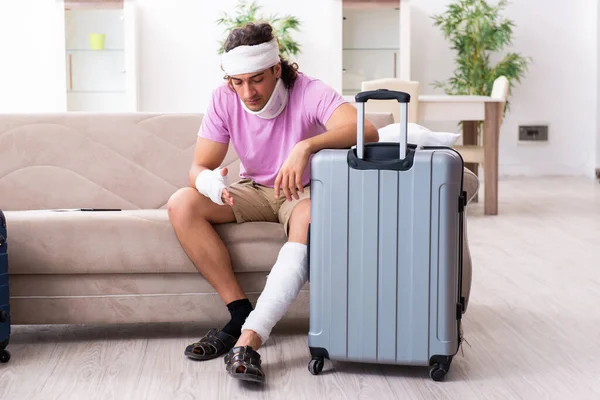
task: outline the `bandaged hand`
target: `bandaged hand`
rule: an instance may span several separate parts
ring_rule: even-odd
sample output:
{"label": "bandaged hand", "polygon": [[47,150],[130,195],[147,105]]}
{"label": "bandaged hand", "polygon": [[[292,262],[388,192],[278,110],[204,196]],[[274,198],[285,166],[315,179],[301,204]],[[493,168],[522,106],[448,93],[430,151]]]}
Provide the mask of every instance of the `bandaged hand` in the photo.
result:
{"label": "bandaged hand", "polygon": [[202,194],[209,198],[215,203],[221,205],[227,204],[228,205],[233,206],[233,199],[226,187],[226,182],[225,178],[228,172],[227,168],[218,168],[214,170],[204,169],[197,177],[195,183],[196,189]]}

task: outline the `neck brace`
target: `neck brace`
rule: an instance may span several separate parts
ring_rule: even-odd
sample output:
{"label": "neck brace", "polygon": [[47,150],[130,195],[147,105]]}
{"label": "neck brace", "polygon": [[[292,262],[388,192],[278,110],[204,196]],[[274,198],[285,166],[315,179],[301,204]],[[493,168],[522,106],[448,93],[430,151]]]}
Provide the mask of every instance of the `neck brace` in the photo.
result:
{"label": "neck brace", "polygon": [[284,109],[287,103],[289,95],[288,93],[288,89],[284,86],[283,81],[279,78],[273,91],[268,101],[262,109],[258,111],[253,111],[248,108],[240,98],[240,102],[245,111],[251,114],[259,117],[265,119],[272,119],[278,116]]}

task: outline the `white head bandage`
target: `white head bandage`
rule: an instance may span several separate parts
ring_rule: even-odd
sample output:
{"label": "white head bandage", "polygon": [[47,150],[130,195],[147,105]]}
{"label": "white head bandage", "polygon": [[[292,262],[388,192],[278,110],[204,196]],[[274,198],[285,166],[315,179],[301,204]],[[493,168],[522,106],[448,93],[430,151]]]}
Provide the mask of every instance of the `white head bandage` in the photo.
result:
{"label": "white head bandage", "polygon": [[268,42],[250,46],[245,45],[239,46],[223,54],[221,58],[222,67],[227,75],[232,76],[261,71],[273,66],[280,62],[278,43],[276,37]]}

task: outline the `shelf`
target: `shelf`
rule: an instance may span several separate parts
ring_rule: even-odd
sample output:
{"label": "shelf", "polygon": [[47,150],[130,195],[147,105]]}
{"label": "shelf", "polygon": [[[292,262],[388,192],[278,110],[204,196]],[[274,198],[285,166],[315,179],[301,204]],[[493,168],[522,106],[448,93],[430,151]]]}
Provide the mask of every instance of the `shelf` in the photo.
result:
{"label": "shelf", "polygon": [[84,90],[67,90],[67,93],[85,93],[89,94],[96,93],[125,93],[125,91],[123,90],[98,90],[96,91],[92,90],[88,91]]}
{"label": "shelf", "polygon": [[407,0],[343,0],[342,3],[343,8],[358,9],[393,9],[398,10],[401,2]]}
{"label": "shelf", "polygon": [[399,48],[343,48],[344,51],[400,51]]}
{"label": "shelf", "polygon": [[65,11],[78,10],[88,10],[111,9],[115,9],[122,10],[124,7],[123,0],[105,0],[101,1],[85,0],[64,0]]}
{"label": "shelf", "polygon": [[125,50],[123,49],[105,49],[101,50],[85,49],[66,49],[66,51],[71,52],[97,52],[95,53],[104,52],[122,52]]}

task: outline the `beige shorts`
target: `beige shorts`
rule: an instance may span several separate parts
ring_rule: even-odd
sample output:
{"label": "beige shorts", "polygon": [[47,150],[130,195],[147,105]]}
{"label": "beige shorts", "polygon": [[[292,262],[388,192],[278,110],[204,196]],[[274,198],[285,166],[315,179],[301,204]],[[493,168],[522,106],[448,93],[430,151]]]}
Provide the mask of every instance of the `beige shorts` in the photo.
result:
{"label": "beige shorts", "polygon": [[294,208],[300,201],[310,198],[310,187],[306,186],[303,193],[298,192],[299,199],[292,198],[290,202],[285,198],[285,193],[281,190],[278,200],[275,197],[275,193],[274,189],[256,183],[249,179],[243,179],[231,185],[228,189],[234,200],[233,210],[237,223],[248,222],[258,222],[262,221],[269,222],[279,222],[283,224],[287,235],[288,229],[288,223]]}

